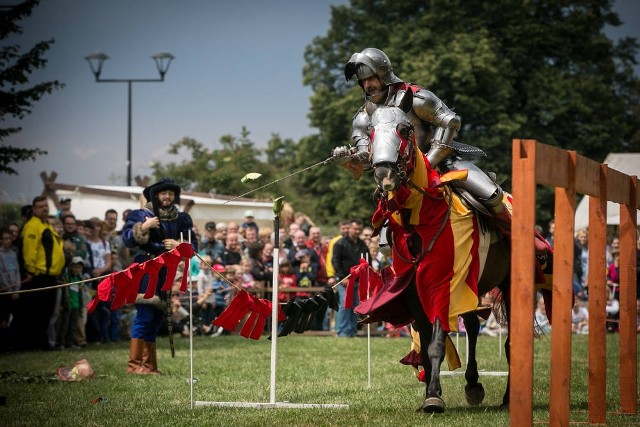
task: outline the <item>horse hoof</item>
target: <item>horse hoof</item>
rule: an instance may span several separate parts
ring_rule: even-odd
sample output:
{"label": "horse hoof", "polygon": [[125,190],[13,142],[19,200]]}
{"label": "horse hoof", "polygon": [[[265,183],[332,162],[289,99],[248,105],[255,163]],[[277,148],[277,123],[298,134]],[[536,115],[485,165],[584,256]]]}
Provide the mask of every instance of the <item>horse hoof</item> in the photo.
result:
{"label": "horse hoof", "polygon": [[445,404],[443,400],[439,397],[429,397],[424,400],[422,410],[426,413],[443,413],[445,408]]}
{"label": "horse hoof", "polygon": [[485,396],[485,392],[483,387],[481,383],[477,383],[476,385],[471,385],[467,384],[465,387],[465,397],[468,404],[474,406],[480,405],[482,403]]}

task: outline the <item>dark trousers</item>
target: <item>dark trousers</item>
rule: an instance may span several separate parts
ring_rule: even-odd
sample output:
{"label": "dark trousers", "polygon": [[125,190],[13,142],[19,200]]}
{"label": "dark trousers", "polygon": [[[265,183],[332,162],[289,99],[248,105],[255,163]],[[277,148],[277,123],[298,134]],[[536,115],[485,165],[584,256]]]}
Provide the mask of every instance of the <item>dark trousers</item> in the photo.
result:
{"label": "dark trousers", "polygon": [[68,348],[76,344],[75,341],[75,334],[77,326],[79,314],[79,308],[70,309],[68,308],[62,312],[58,321],[57,334],[57,345],[66,347]]}
{"label": "dark trousers", "polygon": [[104,343],[111,341],[115,342],[120,340],[120,309],[115,310],[111,310],[111,301],[100,301],[95,312],[96,314],[95,321],[99,335],[99,340]]}
{"label": "dark trousers", "polygon": [[[49,289],[51,290],[29,292],[20,294],[15,306],[14,318],[11,324],[11,334],[15,349],[20,350],[47,350],[51,349],[48,337],[48,330],[51,317],[55,306],[57,289]],[[53,286],[57,284],[55,276],[39,275],[34,277],[31,281],[22,284],[22,290],[37,289]]]}

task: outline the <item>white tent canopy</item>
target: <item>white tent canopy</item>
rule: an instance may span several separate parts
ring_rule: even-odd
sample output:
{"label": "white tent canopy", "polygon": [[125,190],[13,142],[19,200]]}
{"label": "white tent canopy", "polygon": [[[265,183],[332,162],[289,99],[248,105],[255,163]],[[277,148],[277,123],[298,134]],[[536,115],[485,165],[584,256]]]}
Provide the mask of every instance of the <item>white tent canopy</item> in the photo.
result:
{"label": "white tent canopy", "polygon": [[[631,176],[636,176],[640,177],[640,153],[609,153],[603,163],[608,165],[609,169],[613,169]],[[576,210],[575,219],[575,229],[587,228],[589,221],[589,196],[584,196],[579,203]],[[612,202],[607,202],[607,225],[620,225],[620,205]],[[640,225],[640,214],[637,217],[637,224]]]}

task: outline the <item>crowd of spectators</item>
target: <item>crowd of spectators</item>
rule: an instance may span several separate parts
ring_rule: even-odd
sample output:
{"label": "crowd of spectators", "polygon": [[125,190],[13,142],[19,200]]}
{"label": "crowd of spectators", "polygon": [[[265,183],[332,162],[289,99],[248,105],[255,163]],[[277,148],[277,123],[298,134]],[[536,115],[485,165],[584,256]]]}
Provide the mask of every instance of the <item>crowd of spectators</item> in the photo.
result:
{"label": "crowd of spectators", "polygon": [[[576,334],[588,334],[589,330],[588,320],[589,316],[589,285],[588,281],[589,261],[588,243],[589,235],[588,229],[583,228],[576,231],[574,235],[573,285],[574,304],[572,310],[572,332]],[[606,312],[606,331],[614,333],[619,331],[620,298],[620,241],[619,236],[613,234],[608,237],[606,245],[605,262],[602,269],[606,274],[607,291]],[[548,225],[548,231],[545,237],[553,248],[554,240],[555,222],[552,218]],[[640,277],[640,232],[636,244],[637,250],[636,273],[636,283]],[[637,287],[637,330],[640,334],[640,287]]]}
{"label": "crowd of spectators", "polygon": [[[227,332],[213,326],[212,321],[224,310],[238,290],[243,289],[270,299],[274,267],[278,267],[279,301],[283,303],[295,298],[312,296],[325,286],[333,286],[346,276],[361,256],[365,256],[374,270],[378,271],[391,264],[391,259],[380,251],[378,236],[358,218],[344,219],[334,226],[338,233],[326,233],[306,215],[296,211],[291,221],[278,230],[278,259],[274,259],[275,231],[267,226],[259,227],[251,211],[246,211],[243,219],[229,223],[208,221],[201,232],[194,226],[199,245],[199,257],[192,258],[189,270],[191,291],[183,294],[179,289],[184,271],[180,271],[170,295],[173,331],[189,336],[189,325],[193,325],[193,333],[216,336]],[[124,222],[129,211],[119,213],[112,209],[107,210],[102,218],[77,219],[73,212],[70,199],[61,199],[59,212],[45,215],[42,227],[54,242],[60,240],[59,255],[65,267],[55,274],[55,283],[66,284],[46,293],[46,301],[35,293],[14,294],[0,298],[0,350],[37,348],[42,349],[63,349],[110,343],[127,339],[135,308],[129,304],[118,310],[111,310],[109,302],[100,302],[93,313],[87,314],[87,305],[93,298],[101,278],[115,271],[126,269],[131,263],[136,250],[125,247],[117,226],[119,219]],[[0,229],[0,291],[5,293],[27,288],[35,275],[25,265],[24,227],[34,215],[33,208],[44,200],[36,198],[33,205],[22,208],[22,223],[7,224]],[[572,311],[574,333],[588,333],[588,230],[579,230],[575,236],[574,281],[575,306]],[[607,244],[607,279],[608,286],[607,331],[618,331],[619,309],[619,238],[614,235]],[[317,314],[310,328],[317,330],[336,330],[339,336],[354,336],[358,327],[357,320],[351,311],[343,309],[344,288],[338,285],[337,292],[341,297],[340,313],[333,317],[328,310]],[[30,343],[22,337],[26,303],[47,305],[46,315],[35,328],[45,339]],[[535,313],[534,325],[538,334],[550,334],[551,327],[544,313],[544,303],[540,297]],[[483,333],[493,336],[502,331],[492,315],[481,323]],[[551,220],[546,237],[553,247],[554,224]],[[188,313],[193,313],[193,323]],[[380,325],[382,331],[388,325]]]}
{"label": "crowd of spectators", "polygon": [[[127,336],[127,322],[130,317],[120,315],[130,309],[111,310],[109,302],[100,302],[93,313],[88,314],[87,305],[95,295],[99,279],[129,266],[134,253],[123,245],[117,226],[118,212],[112,209],[106,211],[103,218],[94,217],[84,220],[77,219],[71,210],[71,199],[59,199],[59,211],[50,214],[47,199],[40,196],[34,199],[33,203],[22,207],[22,224],[13,223],[1,228],[3,240],[0,252],[0,288],[3,292],[24,291],[0,298],[1,313],[0,332],[3,337],[1,346],[3,350],[41,349],[46,350],[84,347],[89,343],[102,344],[119,341]],[[45,331],[46,341],[33,340],[31,331]],[[52,276],[52,281],[40,284],[40,277]],[[45,318],[40,320],[32,314],[40,311]],[[58,258],[61,264],[58,270],[53,265]],[[47,292],[35,290],[51,287]],[[34,292],[23,293],[31,288]],[[41,260],[43,267],[37,265]],[[128,212],[122,212],[124,218]]]}
{"label": "crowd of spectators", "polygon": [[[47,235],[59,242],[59,255],[64,268],[54,276],[53,285],[59,285],[49,292],[19,293],[0,297],[0,350],[44,349],[59,350],[111,343],[128,338],[135,311],[133,303],[111,311],[110,301],[100,302],[92,313],[87,314],[87,305],[96,296],[98,283],[112,272],[126,269],[132,262],[137,250],[124,247],[118,222],[125,222],[129,210],[119,213],[113,209],[107,210],[102,218],[79,219],[74,215],[70,199],[60,199],[58,212],[48,213],[48,200],[41,198],[37,202],[47,207],[47,213],[40,218]],[[280,302],[314,295],[319,288],[336,283],[335,272],[331,265],[331,249],[344,235],[344,224],[351,224],[351,218],[335,225],[343,232],[327,236],[307,215],[297,212],[292,215],[292,221],[278,231],[279,259],[274,260],[275,235],[271,228],[258,226],[251,211],[246,211],[243,220],[228,223],[208,221],[201,232],[194,226],[199,245],[199,256],[191,260],[189,271],[190,292],[182,293],[179,288],[184,272],[180,268],[173,289],[169,294],[173,332],[188,336],[191,323],[196,334],[217,336],[227,332],[213,326],[212,322],[226,307],[239,288],[269,298],[272,287],[274,264],[278,264],[279,273],[278,282]],[[23,227],[33,216],[33,205],[22,208],[22,223],[13,223],[1,228],[0,261],[0,292],[11,292],[25,289],[26,278],[30,277],[24,265]],[[52,306],[38,326],[46,340],[32,346],[20,337],[28,332],[14,328],[21,315],[16,302],[26,302],[36,295],[47,293],[46,302]],[[371,239],[372,229],[366,226],[360,241],[376,249],[371,263],[378,269],[390,264],[390,260],[377,251],[377,239]],[[327,310],[316,315],[311,327],[317,330],[330,330],[333,326]],[[188,313],[193,313],[193,323]]]}

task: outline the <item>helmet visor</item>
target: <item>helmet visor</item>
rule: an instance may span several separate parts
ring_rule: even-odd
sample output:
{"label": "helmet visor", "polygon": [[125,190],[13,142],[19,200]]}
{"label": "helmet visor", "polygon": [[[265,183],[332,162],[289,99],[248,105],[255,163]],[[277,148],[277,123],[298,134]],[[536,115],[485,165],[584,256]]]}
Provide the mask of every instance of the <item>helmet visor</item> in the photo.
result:
{"label": "helmet visor", "polygon": [[375,73],[369,66],[368,66],[364,64],[358,64],[356,70],[356,75],[359,81],[360,80],[364,80],[376,74]]}
{"label": "helmet visor", "polygon": [[[356,53],[352,55],[349,61],[345,66],[345,77],[347,81],[351,80],[354,74],[357,74],[362,66],[363,65],[370,69],[371,75],[375,74],[376,65],[369,56],[361,53]],[[358,74],[358,79],[363,80]],[[370,77],[368,76],[363,78]]]}

